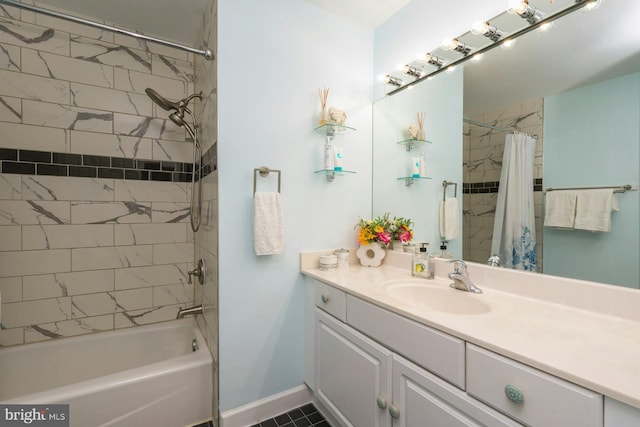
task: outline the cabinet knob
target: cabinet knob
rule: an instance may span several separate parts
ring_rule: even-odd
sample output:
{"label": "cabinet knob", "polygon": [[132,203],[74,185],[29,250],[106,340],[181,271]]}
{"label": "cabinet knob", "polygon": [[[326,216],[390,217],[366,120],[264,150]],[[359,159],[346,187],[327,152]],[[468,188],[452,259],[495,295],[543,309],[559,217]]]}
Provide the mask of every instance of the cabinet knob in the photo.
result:
{"label": "cabinet knob", "polygon": [[393,404],[389,406],[388,411],[390,415],[393,419],[397,419],[399,416],[399,409]]}
{"label": "cabinet knob", "polygon": [[387,406],[387,403],[384,397],[380,396],[378,396],[376,401],[379,408],[384,410]]}
{"label": "cabinet knob", "polygon": [[522,391],[518,388],[516,386],[510,385],[506,385],[504,391],[507,398],[511,401],[518,404],[522,404],[524,401],[524,395]]}
{"label": "cabinet knob", "polygon": [[321,299],[321,301],[325,304],[329,302],[329,296],[324,294],[322,294]]}

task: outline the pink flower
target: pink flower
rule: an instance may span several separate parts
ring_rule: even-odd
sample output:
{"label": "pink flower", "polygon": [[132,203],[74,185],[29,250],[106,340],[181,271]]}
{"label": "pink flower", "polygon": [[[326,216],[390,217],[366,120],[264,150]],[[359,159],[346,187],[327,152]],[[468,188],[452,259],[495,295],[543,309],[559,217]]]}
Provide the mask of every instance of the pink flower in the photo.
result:
{"label": "pink flower", "polygon": [[390,233],[386,232],[382,232],[377,234],[377,238],[384,244],[389,244],[391,240],[391,236]]}

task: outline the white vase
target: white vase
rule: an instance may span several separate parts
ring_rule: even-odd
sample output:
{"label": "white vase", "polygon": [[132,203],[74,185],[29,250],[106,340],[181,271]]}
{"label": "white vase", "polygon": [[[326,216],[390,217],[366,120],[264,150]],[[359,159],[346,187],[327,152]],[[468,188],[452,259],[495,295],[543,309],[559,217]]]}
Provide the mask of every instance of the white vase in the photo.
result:
{"label": "white vase", "polygon": [[356,254],[362,266],[372,267],[376,267],[381,265],[383,259],[386,255],[385,249],[381,246],[379,242],[375,242],[363,245],[362,245],[357,249]]}
{"label": "white vase", "polygon": [[401,240],[393,240],[392,243],[391,248],[392,246],[392,250],[402,252],[404,251],[403,244]]}

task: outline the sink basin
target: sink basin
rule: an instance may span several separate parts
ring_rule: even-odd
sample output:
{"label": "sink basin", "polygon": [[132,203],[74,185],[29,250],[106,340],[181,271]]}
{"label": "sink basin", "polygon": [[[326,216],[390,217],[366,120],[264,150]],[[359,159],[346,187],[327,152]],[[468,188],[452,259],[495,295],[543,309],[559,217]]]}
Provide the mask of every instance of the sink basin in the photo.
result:
{"label": "sink basin", "polygon": [[430,284],[423,280],[398,280],[385,283],[385,291],[392,298],[409,305],[423,307],[436,311],[454,314],[475,315],[487,313],[491,310],[490,306],[481,300],[482,295],[471,294],[466,292],[450,288],[441,284],[437,285]]}

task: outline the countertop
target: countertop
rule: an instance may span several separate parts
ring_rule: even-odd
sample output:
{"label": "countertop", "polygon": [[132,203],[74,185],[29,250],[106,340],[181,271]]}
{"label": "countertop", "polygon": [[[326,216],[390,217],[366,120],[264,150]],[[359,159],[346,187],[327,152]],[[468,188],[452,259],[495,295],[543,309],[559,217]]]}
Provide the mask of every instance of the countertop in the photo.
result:
{"label": "countertop", "polygon": [[[558,302],[544,293],[549,291],[540,285],[541,298],[536,298],[536,289],[520,292],[521,285],[512,291],[505,291],[505,284],[492,286],[490,275],[479,265],[469,267],[470,277],[484,292],[478,295],[451,289],[445,273],[452,268],[442,263],[435,270],[440,273],[434,280],[421,279],[426,285],[441,287],[461,297],[481,300],[491,308],[488,312],[480,314],[454,314],[432,309],[418,301],[411,303],[397,299],[387,293],[385,282],[402,279],[413,279],[409,269],[386,265],[374,268],[353,264],[344,270],[324,271],[302,263],[303,274],[394,312],[462,339],[630,405],[640,409],[640,323],[638,319],[618,316],[608,313],[606,307],[600,313],[597,308],[586,309],[561,302],[571,297],[566,290],[598,295],[597,303],[606,306],[606,296],[610,294],[610,300],[628,300],[630,295],[637,304],[637,291],[596,284],[594,288],[579,282],[558,289]],[[478,271],[479,281],[474,280],[474,270]],[[516,276],[516,280],[521,277],[531,281],[529,276]],[[545,280],[542,275],[538,275],[538,282]],[[569,284],[571,279],[561,279]],[[506,277],[511,273],[499,273]]]}

